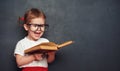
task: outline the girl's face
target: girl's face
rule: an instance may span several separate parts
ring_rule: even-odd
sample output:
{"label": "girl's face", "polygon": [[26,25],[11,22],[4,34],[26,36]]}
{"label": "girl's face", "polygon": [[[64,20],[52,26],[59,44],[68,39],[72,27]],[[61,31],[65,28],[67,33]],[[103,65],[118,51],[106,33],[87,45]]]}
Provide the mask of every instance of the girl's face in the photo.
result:
{"label": "girl's face", "polygon": [[45,29],[45,19],[43,18],[35,18],[31,20],[29,24],[24,24],[24,27],[27,32],[28,30],[28,36],[27,36],[30,40],[34,40],[35,41],[39,39],[43,34]]}

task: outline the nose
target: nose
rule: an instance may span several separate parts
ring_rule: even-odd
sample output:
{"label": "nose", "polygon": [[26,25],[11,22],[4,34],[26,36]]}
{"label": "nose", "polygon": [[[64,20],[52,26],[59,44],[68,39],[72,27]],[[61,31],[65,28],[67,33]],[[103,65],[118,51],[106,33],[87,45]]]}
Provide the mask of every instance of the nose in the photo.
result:
{"label": "nose", "polygon": [[38,27],[37,29],[38,31],[42,31],[41,27]]}

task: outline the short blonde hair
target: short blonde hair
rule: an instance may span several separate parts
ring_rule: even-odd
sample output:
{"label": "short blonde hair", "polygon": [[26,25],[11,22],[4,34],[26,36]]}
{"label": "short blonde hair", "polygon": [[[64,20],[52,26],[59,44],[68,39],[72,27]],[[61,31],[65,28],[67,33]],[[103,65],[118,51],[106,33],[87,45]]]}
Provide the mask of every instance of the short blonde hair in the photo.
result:
{"label": "short blonde hair", "polygon": [[28,24],[31,20],[32,19],[37,18],[41,17],[40,18],[46,19],[46,18],[45,14],[41,11],[35,8],[33,8],[29,10],[25,13],[24,18],[24,24]]}

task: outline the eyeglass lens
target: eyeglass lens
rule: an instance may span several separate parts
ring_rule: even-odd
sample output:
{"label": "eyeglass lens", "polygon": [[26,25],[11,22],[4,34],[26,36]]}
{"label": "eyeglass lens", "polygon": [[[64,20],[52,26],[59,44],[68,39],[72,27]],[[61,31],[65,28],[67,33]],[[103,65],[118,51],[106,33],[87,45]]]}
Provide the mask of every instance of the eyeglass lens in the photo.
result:
{"label": "eyeglass lens", "polygon": [[31,30],[34,31],[40,30],[41,31],[46,31],[49,25],[47,24],[40,24],[42,25],[38,24],[27,24],[29,25]]}

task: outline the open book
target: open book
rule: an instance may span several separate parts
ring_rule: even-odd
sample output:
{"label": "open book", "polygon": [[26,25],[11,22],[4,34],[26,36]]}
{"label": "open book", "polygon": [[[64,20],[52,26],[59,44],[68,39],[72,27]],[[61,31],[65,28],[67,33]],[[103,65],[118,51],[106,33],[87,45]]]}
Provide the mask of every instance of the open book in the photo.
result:
{"label": "open book", "polygon": [[27,54],[40,53],[45,53],[51,51],[56,51],[61,48],[65,46],[69,45],[73,43],[73,41],[69,41],[65,42],[61,44],[57,44],[53,42],[48,42],[42,43],[30,48],[25,50],[24,53]]}

